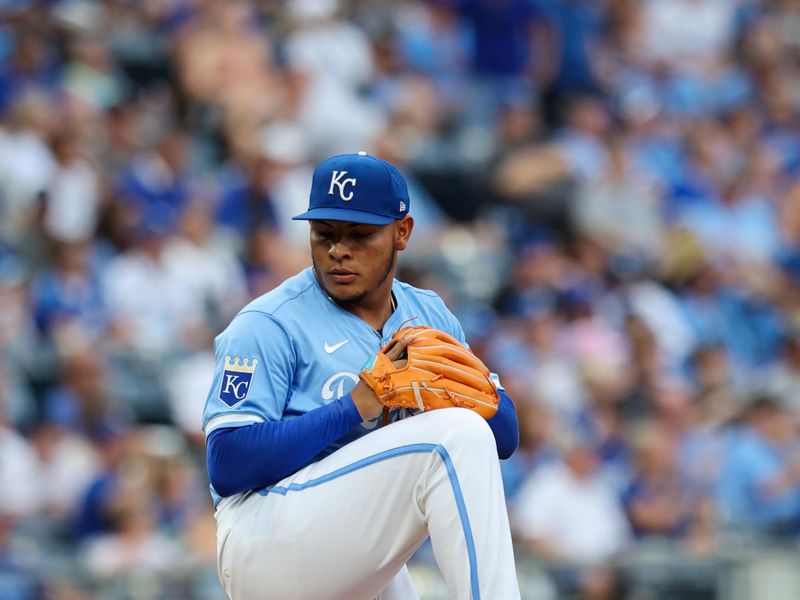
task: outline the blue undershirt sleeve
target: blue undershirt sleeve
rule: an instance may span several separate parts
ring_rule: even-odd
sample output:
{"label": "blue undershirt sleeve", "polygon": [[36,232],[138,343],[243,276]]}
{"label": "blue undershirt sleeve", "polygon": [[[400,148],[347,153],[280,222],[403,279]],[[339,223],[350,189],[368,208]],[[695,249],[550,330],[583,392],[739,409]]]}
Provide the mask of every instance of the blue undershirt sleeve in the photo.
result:
{"label": "blue undershirt sleeve", "polygon": [[362,419],[351,397],[349,393],[340,399],[295,418],[276,421],[270,421],[232,428],[219,428],[212,431],[207,438],[207,462],[209,478],[214,490],[223,497],[268,486],[310,464],[318,453],[356,426]]}
{"label": "blue undershirt sleeve", "polygon": [[519,429],[517,417],[513,402],[504,389],[498,389],[500,400],[497,413],[487,421],[494,435],[496,442],[499,459],[506,459],[510,457],[519,445]]}

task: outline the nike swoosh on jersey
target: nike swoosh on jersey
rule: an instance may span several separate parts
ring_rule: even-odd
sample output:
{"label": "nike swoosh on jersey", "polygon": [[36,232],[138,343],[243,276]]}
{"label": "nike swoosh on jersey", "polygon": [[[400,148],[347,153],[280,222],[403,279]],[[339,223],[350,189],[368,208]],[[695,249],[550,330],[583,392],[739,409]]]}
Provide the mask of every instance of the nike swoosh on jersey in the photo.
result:
{"label": "nike swoosh on jersey", "polygon": [[327,342],[324,345],[324,351],[329,354],[333,353],[344,345],[349,342],[349,338],[339,343],[330,346]]}

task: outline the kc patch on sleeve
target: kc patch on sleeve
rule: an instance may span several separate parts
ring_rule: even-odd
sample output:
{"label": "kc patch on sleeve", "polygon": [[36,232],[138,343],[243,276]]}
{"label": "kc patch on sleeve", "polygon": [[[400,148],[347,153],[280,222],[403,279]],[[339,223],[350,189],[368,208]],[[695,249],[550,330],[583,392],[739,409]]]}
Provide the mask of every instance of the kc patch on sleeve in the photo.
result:
{"label": "kc patch on sleeve", "polygon": [[219,398],[230,407],[242,401],[247,397],[253,374],[259,361],[255,358],[248,360],[247,358],[241,359],[237,356],[233,357],[225,355],[225,368],[223,374]]}

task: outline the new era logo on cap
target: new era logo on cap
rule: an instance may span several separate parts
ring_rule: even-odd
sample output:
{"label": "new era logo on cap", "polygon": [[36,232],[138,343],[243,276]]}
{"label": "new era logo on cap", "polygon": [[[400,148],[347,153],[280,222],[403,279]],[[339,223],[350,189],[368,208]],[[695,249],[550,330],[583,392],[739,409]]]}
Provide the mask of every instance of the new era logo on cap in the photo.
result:
{"label": "new era logo on cap", "polygon": [[390,163],[369,155],[365,152],[333,156],[319,164],[313,173],[308,211],[292,218],[295,220],[321,220],[344,221],[382,225],[404,217],[410,205],[406,182],[396,167]]}

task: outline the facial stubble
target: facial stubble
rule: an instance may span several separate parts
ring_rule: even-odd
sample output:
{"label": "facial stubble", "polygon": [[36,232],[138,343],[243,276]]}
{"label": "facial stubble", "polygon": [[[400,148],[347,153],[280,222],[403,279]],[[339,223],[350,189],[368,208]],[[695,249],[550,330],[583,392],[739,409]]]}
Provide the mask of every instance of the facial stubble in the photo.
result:
{"label": "facial stubble", "polygon": [[373,287],[355,295],[346,297],[336,295],[326,287],[323,279],[320,274],[322,271],[316,261],[312,254],[312,261],[315,275],[319,284],[328,296],[340,305],[357,305],[381,286],[385,283],[395,266],[397,251],[393,250],[384,264],[381,277]]}

